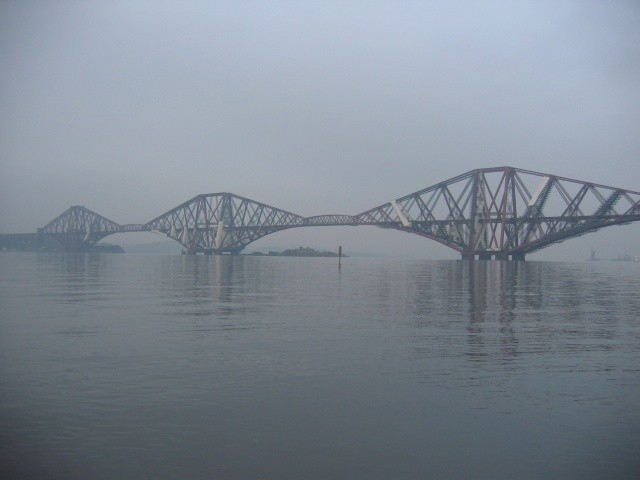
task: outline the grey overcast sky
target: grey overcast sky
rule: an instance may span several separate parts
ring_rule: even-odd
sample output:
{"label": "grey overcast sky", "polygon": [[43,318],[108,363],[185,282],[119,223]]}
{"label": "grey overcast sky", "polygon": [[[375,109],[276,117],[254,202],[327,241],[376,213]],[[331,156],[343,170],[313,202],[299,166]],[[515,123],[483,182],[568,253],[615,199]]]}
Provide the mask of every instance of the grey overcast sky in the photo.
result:
{"label": "grey overcast sky", "polygon": [[[5,1],[0,2],[0,233],[32,232],[72,205],[81,204],[119,223],[143,223],[200,193],[229,191],[303,215],[359,212],[475,168],[509,165],[640,191],[640,2],[636,1],[299,1]],[[354,250],[396,249],[435,255],[453,255],[431,241],[394,232],[362,227],[341,229],[299,229],[264,238],[262,243],[342,242]],[[589,245],[600,248],[603,254],[640,253],[640,228],[637,224],[609,229],[571,247],[571,239],[555,251],[587,257]]]}

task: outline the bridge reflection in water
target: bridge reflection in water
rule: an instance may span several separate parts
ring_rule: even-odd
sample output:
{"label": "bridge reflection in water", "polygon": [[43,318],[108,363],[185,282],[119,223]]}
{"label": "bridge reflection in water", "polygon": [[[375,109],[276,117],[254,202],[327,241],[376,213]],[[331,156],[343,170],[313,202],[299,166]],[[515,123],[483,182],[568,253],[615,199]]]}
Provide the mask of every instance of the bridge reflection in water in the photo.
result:
{"label": "bridge reflection in water", "polygon": [[121,225],[82,206],[73,206],[37,231],[39,237],[57,241],[66,250],[82,252],[110,234],[128,232],[159,232],[179,242],[188,254],[237,254],[252,242],[269,234],[292,228],[342,225],[357,226],[367,225],[394,229],[432,239],[459,252],[464,259],[504,259],[523,260],[527,254],[561,241],[609,226],[625,224],[640,220],[640,192],[510,167],[497,167],[474,170],[421,190],[393,200],[356,215],[324,215],[305,217],[231,193],[215,193],[199,195],[144,224]]}

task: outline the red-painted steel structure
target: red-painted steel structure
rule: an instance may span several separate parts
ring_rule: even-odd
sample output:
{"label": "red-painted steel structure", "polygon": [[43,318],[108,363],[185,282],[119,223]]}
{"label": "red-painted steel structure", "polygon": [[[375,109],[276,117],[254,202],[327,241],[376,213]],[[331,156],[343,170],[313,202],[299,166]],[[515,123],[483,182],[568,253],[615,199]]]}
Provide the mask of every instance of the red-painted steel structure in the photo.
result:
{"label": "red-painted steel structure", "polygon": [[225,253],[237,254],[250,243],[264,236],[284,229],[315,226],[368,225],[395,229],[427,237],[459,252],[463,258],[497,259],[524,259],[527,254],[561,241],[609,226],[624,224],[640,220],[640,192],[510,167],[498,167],[474,170],[424,189],[391,201],[356,215],[324,215],[305,217],[230,193],[216,193],[199,195],[144,224],[120,225],[88,209],[78,206],[71,207],[37,232],[56,239],[68,250],[81,250],[114,233],[148,231],[160,232],[182,244],[186,253],[220,254]]}

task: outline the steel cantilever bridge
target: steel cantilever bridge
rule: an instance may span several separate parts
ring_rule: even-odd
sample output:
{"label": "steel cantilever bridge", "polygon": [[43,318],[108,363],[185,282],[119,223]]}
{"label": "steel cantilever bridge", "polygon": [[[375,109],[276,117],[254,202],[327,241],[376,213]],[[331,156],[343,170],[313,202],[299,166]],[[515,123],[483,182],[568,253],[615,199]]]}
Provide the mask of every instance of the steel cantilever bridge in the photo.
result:
{"label": "steel cantilever bridge", "polygon": [[609,226],[624,224],[640,220],[640,192],[510,167],[477,169],[383,204],[356,215],[325,215],[305,217],[230,193],[216,193],[199,195],[144,224],[120,225],[84,207],[73,206],[37,231],[42,235],[54,238],[68,250],[83,250],[109,235],[116,233],[149,231],[161,233],[179,242],[188,254],[237,254],[250,243],[269,234],[290,228],[347,225],[355,226],[368,225],[395,229],[429,238],[457,251],[465,258],[523,260],[527,254],[561,241]]}

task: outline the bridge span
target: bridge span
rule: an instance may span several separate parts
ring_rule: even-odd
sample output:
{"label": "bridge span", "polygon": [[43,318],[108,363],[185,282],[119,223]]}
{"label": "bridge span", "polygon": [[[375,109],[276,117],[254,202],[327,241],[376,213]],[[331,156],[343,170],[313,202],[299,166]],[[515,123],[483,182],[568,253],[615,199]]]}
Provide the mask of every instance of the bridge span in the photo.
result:
{"label": "bridge span", "polygon": [[494,167],[474,170],[380,205],[355,215],[322,215],[306,217],[231,193],[201,194],[143,224],[121,225],[82,206],[73,206],[38,230],[38,235],[57,241],[67,251],[83,251],[113,233],[153,231],[160,233],[180,243],[188,254],[237,254],[252,242],[267,235],[290,228],[329,226],[376,226],[419,235],[438,242],[459,252],[464,259],[503,259],[524,260],[526,255],[556,243],[609,226],[626,224],[640,220],[640,192],[511,167]]}

